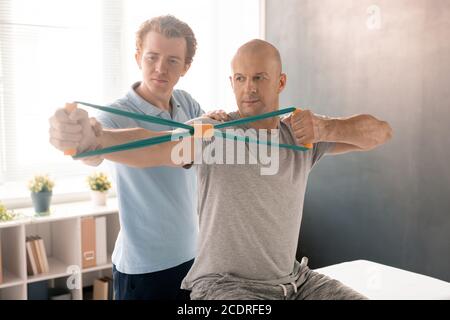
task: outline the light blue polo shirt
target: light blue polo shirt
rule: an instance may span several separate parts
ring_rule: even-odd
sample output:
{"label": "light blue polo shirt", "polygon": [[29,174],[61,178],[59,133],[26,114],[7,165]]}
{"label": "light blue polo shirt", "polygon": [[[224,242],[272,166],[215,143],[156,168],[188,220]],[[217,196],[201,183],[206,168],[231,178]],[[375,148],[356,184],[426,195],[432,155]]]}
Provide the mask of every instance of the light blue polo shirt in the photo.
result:
{"label": "light blue polo shirt", "polygon": [[[197,185],[195,169],[186,170],[182,168],[162,167],[139,169],[111,162],[113,169],[118,198],[120,223],[121,226],[112,257],[112,261],[118,271],[128,274],[139,274],[159,271],[179,265],[194,258],[196,254],[198,229],[197,216]],[[184,123],[189,120],[198,117],[204,113],[200,106],[187,92],[180,90],[174,90],[171,98],[172,108],[172,116],[167,112],[162,110],[147,102],[136,93],[134,89],[140,83],[135,83],[125,97],[114,102],[111,107],[131,112],[155,116]],[[171,130],[176,128],[144,122],[104,112],[100,112],[97,116],[98,121],[106,128],[125,128],[142,127],[154,131]]]}

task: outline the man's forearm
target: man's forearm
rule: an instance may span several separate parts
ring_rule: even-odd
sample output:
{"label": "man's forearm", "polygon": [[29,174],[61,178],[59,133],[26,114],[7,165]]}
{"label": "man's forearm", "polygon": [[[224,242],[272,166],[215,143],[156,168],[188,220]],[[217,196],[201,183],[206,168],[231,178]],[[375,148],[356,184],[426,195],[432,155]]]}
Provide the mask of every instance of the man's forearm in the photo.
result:
{"label": "man's forearm", "polygon": [[354,145],[364,150],[370,150],[384,143],[392,137],[392,130],[388,123],[384,121],[381,121],[370,115],[357,115],[348,118],[326,119],[323,120],[321,126],[319,127],[321,139],[323,141],[344,143]]}
{"label": "man's forearm", "polygon": [[130,128],[126,129],[103,129],[101,137],[101,143],[103,147],[108,147],[112,146],[126,143],[149,138],[167,134],[167,132],[157,132],[148,130],[141,128]]}
{"label": "man's forearm", "polygon": [[[167,154],[166,149],[171,147],[166,143],[143,148],[134,149],[106,154],[102,157],[111,161],[120,163],[135,167],[149,167],[163,165],[169,165],[167,157],[163,157]],[[104,129],[100,139],[100,144],[102,148],[123,144],[130,142],[154,137],[169,134],[171,132],[157,132],[139,128],[133,128],[129,129],[116,129],[112,130]]]}

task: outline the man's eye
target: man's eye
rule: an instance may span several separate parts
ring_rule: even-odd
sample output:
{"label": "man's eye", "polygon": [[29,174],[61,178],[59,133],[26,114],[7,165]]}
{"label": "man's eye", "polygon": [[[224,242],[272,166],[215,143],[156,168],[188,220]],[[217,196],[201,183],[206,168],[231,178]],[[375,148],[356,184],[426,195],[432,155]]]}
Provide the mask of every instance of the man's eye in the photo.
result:
{"label": "man's eye", "polygon": [[170,63],[174,65],[178,63],[178,60],[174,59],[172,59],[168,61],[170,62]]}
{"label": "man's eye", "polygon": [[239,76],[234,79],[239,82],[240,82],[244,80],[244,78],[240,76]]}

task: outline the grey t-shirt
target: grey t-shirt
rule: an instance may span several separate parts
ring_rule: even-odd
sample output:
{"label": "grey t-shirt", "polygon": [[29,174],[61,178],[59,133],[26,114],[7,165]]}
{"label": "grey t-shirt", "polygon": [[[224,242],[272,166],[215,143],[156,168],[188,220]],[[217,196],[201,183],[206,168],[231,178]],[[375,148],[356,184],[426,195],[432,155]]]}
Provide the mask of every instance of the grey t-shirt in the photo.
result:
{"label": "grey t-shirt", "polygon": [[[195,283],[204,277],[219,276],[223,274],[230,274],[245,279],[276,284],[294,281],[299,265],[295,258],[301,221],[306,184],[309,173],[313,166],[335,143],[315,143],[313,149],[304,152],[285,149],[279,149],[279,169],[276,175],[261,175],[261,163],[253,164],[223,164],[197,165],[199,202],[198,208],[200,229],[197,256],[192,267],[182,283],[182,288],[191,290]],[[279,143],[295,144],[293,133],[289,126],[281,122],[279,133]],[[204,143],[204,149],[212,144]],[[246,143],[247,152],[251,144]],[[232,114],[232,118],[237,118],[237,114]],[[241,126],[244,130],[248,126]],[[218,123],[211,120],[207,122]]]}

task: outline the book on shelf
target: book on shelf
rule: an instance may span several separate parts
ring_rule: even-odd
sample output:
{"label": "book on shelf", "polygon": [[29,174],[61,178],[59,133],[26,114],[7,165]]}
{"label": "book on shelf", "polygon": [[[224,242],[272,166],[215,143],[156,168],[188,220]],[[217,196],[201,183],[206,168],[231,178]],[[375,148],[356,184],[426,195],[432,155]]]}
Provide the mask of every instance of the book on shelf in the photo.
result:
{"label": "book on shelf", "polygon": [[95,234],[96,228],[95,221],[94,217],[85,217],[81,219],[81,232],[82,266],[83,268],[87,268],[96,266],[96,232]]}
{"label": "book on shelf", "polygon": [[106,224],[106,217],[102,216],[104,217],[96,217],[95,220],[95,232],[96,238],[95,236],[96,250],[96,264],[99,265],[105,265],[107,262],[107,247]]}
{"label": "book on shelf", "polygon": [[32,236],[31,239],[31,241],[36,258],[37,267],[38,271],[38,274],[40,274],[44,272],[42,265],[42,255],[37,242],[37,236]]}
{"label": "book on shelf", "polygon": [[35,256],[33,245],[30,238],[28,236],[26,239],[26,246],[27,266],[27,274],[30,275],[35,275],[39,273],[37,268],[37,264],[36,255]]}
{"label": "book on shelf", "polygon": [[108,282],[108,300],[114,300],[113,282],[113,279],[110,277],[105,277],[105,278]]}
{"label": "book on shelf", "polygon": [[108,300],[108,288],[109,284],[107,279],[103,278],[99,278],[101,279],[96,279],[94,280],[93,291],[93,300]]}
{"label": "book on shelf", "polygon": [[30,268],[26,268],[30,271],[29,275],[36,275],[41,273],[43,271],[41,271],[39,262],[37,249],[35,244],[34,237],[30,236],[26,238],[27,256],[29,258],[30,264]]}
{"label": "book on shelf", "polygon": [[49,270],[49,266],[48,259],[45,247],[44,241],[41,237],[37,237],[37,239],[35,240],[39,249],[39,251],[41,254],[41,261],[42,265],[41,265],[43,273],[47,273],[51,270]]}
{"label": "book on shelf", "polygon": [[43,273],[49,273],[49,264],[44,242],[42,238],[38,236],[30,236],[26,238],[27,267],[27,271],[28,275],[35,275]]}
{"label": "book on shelf", "polygon": [[93,300],[114,300],[113,285],[113,280],[111,277],[105,276],[106,277],[99,278],[94,281],[93,288],[93,297],[92,295]]}

